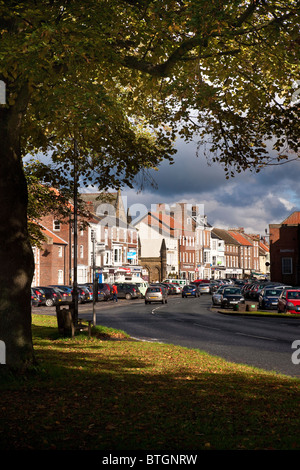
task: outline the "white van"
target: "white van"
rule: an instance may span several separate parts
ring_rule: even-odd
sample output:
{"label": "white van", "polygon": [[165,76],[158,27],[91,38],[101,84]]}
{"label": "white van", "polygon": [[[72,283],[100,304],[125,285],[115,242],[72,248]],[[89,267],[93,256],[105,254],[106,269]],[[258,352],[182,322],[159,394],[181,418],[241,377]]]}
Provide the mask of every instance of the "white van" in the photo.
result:
{"label": "white van", "polygon": [[181,288],[182,287],[187,284],[188,284],[188,281],[185,279],[178,279],[176,278],[172,279],[167,279],[162,282],[169,283],[170,283],[179,284]]}

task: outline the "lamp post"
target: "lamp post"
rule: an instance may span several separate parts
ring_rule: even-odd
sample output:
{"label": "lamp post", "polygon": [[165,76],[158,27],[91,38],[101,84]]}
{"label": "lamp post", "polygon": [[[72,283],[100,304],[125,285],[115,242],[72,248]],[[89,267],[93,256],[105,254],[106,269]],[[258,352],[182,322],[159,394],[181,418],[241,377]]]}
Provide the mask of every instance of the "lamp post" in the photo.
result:
{"label": "lamp post", "polygon": [[74,215],[73,219],[74,241],[74,251],[73,274],[73,296],[74,308],[73,319],[75,326],[78,322],[78,293],[77,270],[77,194],[78,186],[77,163],[78,153],[77,142],[74,138],[74,182],[73,193]]}
{"label": "lamp post", "polygon": [[97,292],[95,282],[95,244],[96,240],[95,235],[95,231],[93,230],[91,230],[91,239],[93,246],[93,252],[92,257],[93,257],[92,261],[93,277],[93,325],[96,326],[96,320],[95,307],[95,303]]}

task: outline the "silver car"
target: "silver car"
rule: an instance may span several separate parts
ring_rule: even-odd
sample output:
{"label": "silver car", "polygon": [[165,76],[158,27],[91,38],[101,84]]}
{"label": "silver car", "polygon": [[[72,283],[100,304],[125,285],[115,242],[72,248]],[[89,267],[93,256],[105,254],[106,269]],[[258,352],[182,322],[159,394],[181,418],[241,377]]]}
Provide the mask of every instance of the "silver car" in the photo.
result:
{"label": "silver car", "polygon": [[212,298],[213,305],[221,305],[222,295],[224,290],[226,286],[221,286],[217,291],[213,293]]}
{"label": "silver car", "polygon": [[200,294],[202,295],[203,294],[207,294],[205,293],[209,294],[210,292],[210,284],[206,283],[202,283],[204,284],[199,284],[198,286]]}
{"label": "silver car", "polygon": [[161,286],[151,286],[147,288],[145,295],[145,304],[151,303],[152,302],[156,302],[167,303],[167,291]]}

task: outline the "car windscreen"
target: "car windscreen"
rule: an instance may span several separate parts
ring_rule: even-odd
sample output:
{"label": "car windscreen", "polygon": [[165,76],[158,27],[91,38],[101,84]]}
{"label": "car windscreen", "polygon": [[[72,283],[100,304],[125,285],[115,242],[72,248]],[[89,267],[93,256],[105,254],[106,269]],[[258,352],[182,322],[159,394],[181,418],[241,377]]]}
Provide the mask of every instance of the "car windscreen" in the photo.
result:
{"label": "car windscreen", "polygon": [[268,296],[277,296],[279,297],[282,291],[280,290],[273,290],[269,289],[265,291],[265,295]]}
{"label": "car windscreen", "polygon": [[300,291],[288,291],[287,296],[290,299],[300,299]]}
{"label": "car windscreen", "polygon": [[241,294],[241,290],[238,288],[225,288],[224,291],[225,294]]}

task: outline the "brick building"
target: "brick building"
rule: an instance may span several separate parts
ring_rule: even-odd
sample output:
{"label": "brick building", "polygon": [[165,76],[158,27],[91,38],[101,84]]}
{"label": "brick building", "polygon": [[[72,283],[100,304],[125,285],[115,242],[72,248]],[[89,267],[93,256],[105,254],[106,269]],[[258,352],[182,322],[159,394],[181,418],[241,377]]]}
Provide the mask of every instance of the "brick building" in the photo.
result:
{"label": "brick building", "polygon": [[277,282],[281,282],[289,285],[298,286],[300,285],[300,261],[299,257],[300,253],[300,212],[296,211],[279,224],[269,224],[270,248],[270,272],[271,280]]}
{"label": "brick building", "polygon": [[225,263],[224,278],[243,278],[243,271],[240,265],[240,252],[239,248],[241,243],[227,230],[213,227],[212,232],[213,234],[224,240],[224,251]]}
{"label": "brick building", "polygon": [[243,271],[243,275],[248,277],[254,272],[258,273],[260,268],[259,255],[259,236],[251,234],[245,234],[243,227],[238,229],[229,230],[230,235],[232,235],[239,243],[239,251],[238,249],[239,257],[239,266]]}
{"label": "brick building", "polygon": [[[42,285],[46,286],[52,284],[71,285],[73,277],[74,248],[73,239],[73,229],[68,220],[60,221],[55,218],[51,213],[40,220],[42,231],[46,239],[42,244],[41,248],[34,247],[33,249],[35,264],[35,271],[32,285]],[[79,225],[77,244],[77,278],[78,284],[84,283],[90,281],[88,229],[80,230],[80,222]]]}
{"label": "brick building", "polygon": [[203,213],[203,206],[195,204],[182,202],[178,202],[170,205],[166,204],[157,204],[157,212],[167,215],[174,220],[176,231],[175,235],[178,240],[178,251],[179,277],[191,281],[198,278],[205,279],[210,279],[211,275],[211,231],[212,227],[207,223],[207,218]]}

